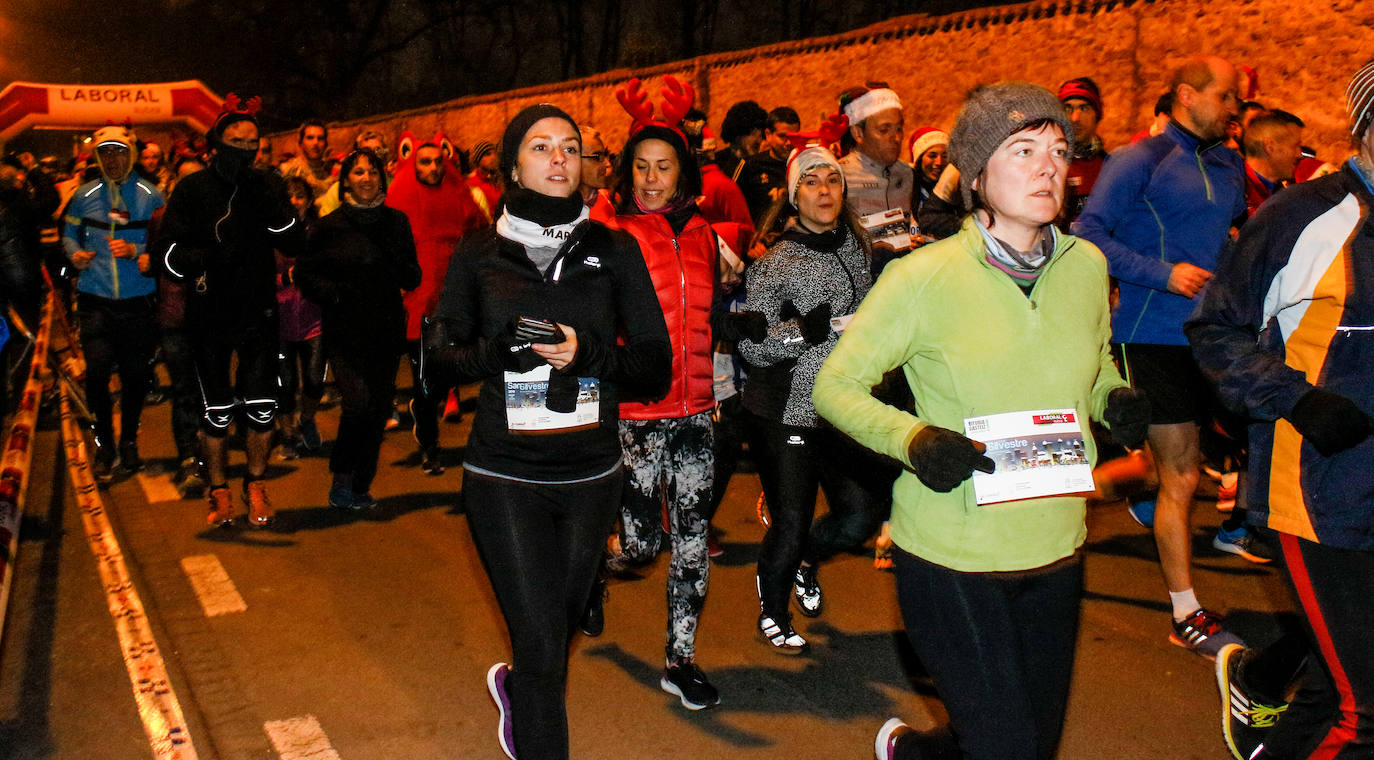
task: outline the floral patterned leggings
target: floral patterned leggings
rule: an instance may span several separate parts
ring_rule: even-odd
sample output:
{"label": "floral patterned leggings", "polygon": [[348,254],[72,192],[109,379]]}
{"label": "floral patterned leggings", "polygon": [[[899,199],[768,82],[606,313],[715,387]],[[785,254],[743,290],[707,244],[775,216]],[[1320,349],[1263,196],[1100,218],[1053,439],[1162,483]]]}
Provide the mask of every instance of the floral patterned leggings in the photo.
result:
{"label": "floral patterned leggings", "polygon": [[[643,421],[620,420],[619,431],[627,471],[622,506],[622,549],[631,563],[649,563],[661,550],[665,528],[671,538],[671,557],[667,586],[668,617],[666,654],[669,661],[684,662],[693,660],[695,635],[707,591],[710,570],[707,543],[714,473],[712,422],[710,411],[686,417]],[[664,499],[668,522],[664,525]]]}

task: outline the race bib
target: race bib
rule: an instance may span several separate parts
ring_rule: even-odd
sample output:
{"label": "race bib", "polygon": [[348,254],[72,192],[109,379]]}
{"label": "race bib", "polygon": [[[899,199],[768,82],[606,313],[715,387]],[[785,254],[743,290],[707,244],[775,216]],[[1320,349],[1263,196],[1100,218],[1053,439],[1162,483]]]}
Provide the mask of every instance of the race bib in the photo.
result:
{"label": "race bib", "polygon": [[504,372],[505,401],[508,430],[514,433],[532,434],[567,431],[594,427],[599,424],[599,381],[595,378],[578,378],[578,391],[575,410],[566,413],[554,412],[547,408],[546,400],[552,366],[545,364],[526,373]]}

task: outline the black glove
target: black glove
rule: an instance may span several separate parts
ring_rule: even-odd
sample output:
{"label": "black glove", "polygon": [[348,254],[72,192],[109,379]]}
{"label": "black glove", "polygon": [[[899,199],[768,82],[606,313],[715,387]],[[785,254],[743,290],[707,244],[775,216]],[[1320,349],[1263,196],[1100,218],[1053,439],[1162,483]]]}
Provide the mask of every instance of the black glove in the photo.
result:
{"label": "black glove", "polygon": [[808,343],[817,344],[824,342],[828,339],[831,333],[831,308],[829,302],[823,302],[801,317],[801,329],[803,336]]}
{"label": "black glove", "polygon": [[823,342],[829,337],[831,330],[830,326],[831,310],[828,302],[823,302],[804,315],[800,313],[794,302],[790,299],[783,301],[780,310],[780,320],[798,319],[803,337],[808,343],[817,344]]}
{"label": "black glove", "polygon": [[1148,398],[1141,391],[1128,387],[1114,389],[1109,393],[1105,410],[1103,415],[1113,439],[1122,446],[1133,449],[1142,446],[1147,436],[1150,416],[1150,406]]}
{"label": "black glove", "polygon": [[923,484],[937,492],[949,492],[971,476],[975,469],[989,474],[995,471],[996,464],[982,453],[987,448],[954,431],[930,424],[915,435],[909,446],[908,456],[912,469]]}
{"label": "black glove", "polygon": [[530,341],[521,340],[515,334],[516,320],[512,320],[500,333],[486,341],[486,349],[489,355],[503,370],[520,373],[525,373],[545,363],[544,359],[532,351]]}
{"label": "black glove", "polygon": [[1359,444],[1369,436],[1374,428],[1374,421],[1350,399],[1342,395],[1318,388],[1314,388],[1301,396],[1287,417],[1296,430],[1324,456],[1331,456]]}
{"label": "black glove", "polygon": [[713,311],[710,320],[715,339],[730,342],[737,342],[742,339],[747,339],[758,344],[766,339],[768,326],[766,318],[761,312],[755,311],[732,312],[728,311]]}
{"label": "black glove", "polygon": [[550,378],[545,398],[545,406],[550,412],[569,413],[575,411],[577,399],[580,389],[580,383],[578,377],[574,374],[568,374],[561,371],[553,370],[550,374]]}

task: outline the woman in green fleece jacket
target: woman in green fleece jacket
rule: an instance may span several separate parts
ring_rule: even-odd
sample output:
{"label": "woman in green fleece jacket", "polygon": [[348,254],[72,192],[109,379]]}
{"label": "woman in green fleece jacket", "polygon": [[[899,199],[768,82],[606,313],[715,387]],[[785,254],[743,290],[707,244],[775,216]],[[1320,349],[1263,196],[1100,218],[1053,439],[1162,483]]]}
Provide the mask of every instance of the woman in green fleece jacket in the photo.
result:
{"label": "woman in green fleece jacket", "polygon": [[[908,465],[894,486],[892,519],[899,601],[908,637],[944,700],[962,756],[987,760],[1048,759],[1057,748],[1069,688],[1082,579],[1078,548],[1085,538],[1085,484],[1057,475],[1086,472],[1097,455],[1086,422],[1104,420],[1121,443],[1137,446],[1145,434],[1146,402],[1121,379],[1110,358],[1106,260],[1094,245],[1057,232],[1051,223],[1062,205],[1072,129],[1058,100],[1044,88],[1024,83],[999,83],[974,90],[958,116],[950,144],[966,207],[974,209],[959,233],[888,265],[818,375],[812,396],[818,413],[859,443]],[[919,757],[921,739],[895,717],[879,731],[874,748],[879,760]],[[869,393],[885,371],[901,368],[914,393],[916,416],[884,404]],[[1040,488],[978,499],[973,473],[995,471],[1005,489]],[[989,457],[984,444],[963,435],[999,440],[998,425],[1023,426]],[[1035,436],[1038,429],[1051,430],[1071,443]]]}

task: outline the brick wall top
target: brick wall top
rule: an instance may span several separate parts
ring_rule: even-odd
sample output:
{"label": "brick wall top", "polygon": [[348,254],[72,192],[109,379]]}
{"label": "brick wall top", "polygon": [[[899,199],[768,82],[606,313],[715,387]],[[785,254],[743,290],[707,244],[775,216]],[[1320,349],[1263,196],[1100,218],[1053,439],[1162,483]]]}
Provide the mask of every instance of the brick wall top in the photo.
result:
{"label": "brick wall top", "polygon": [[[407,129],[425,137],[440,128],[460,146],[498,138],[507,120],[527,104],[548,101],[561,106],[580,121],[596,124],[614,148],[621,142],[630,122],[612,95],[615,86],[636,75],[656,94],[660,77],[670,73],[693,84],[712,125],[717,127],[731,103],[753,98],[766,108],[791,104],[809,129],[836,107],[836,95],[846,87],[874,79],[886,80],[903,98],[907,130],[927,124],[949,128],[966,90],[980,83],[1015,77],[1053,88],[1070,77],[1091,75],[1103,89],[1105,113],[1100,131],[1110,148],[1122,144],[1149,121],[1154,100],[1164,91],[1170,70],[1191,55],[1210,52],[1259,69],[1262,103],[1297,113],[1309,124],[1303,139],[1331,161],[1349,153],[1344,134],[1343,89],[1357,65],[1374,55],[1374,3],[1357,0],[1325,0],[1301,3],[1281,0],[1038,0],[940,15],[917,14],[891,19],[855,31],[706,56],[633,70],[621,69],[568,81],[455,99],[426,107],[331,124],[331,145],[340,149],[361,129],[374,128],[394,139]],[[278,153],[294,151],[295,131],[272,136]]]}

